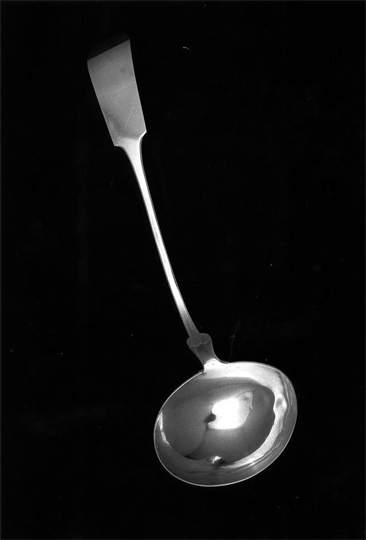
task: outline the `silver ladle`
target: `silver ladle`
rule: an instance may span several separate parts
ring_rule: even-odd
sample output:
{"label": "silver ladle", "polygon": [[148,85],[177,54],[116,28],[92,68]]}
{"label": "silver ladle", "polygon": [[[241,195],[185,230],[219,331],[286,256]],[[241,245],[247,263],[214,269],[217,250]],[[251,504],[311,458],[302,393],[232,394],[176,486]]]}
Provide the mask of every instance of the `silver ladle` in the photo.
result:
{"label": "silver ladle", "polygon": [[180,480],[199,486],[220,486],[236,483],[252,477],[270,465],[285,448],[293,432],[297,415],[297,403],[294,389],[289,379],[278,369],[266,364],[247,362],[226,362],[219,359],[214,352],[210,335],[198,331],[190,316],[179,289],[168,257],[157,220],[142,163],[141,144],[146,128],[135,77],[129,39],[125,37],[116,45],[88,59],[88,67],[93,86],[114,144],[124,149],[131,163],[139,185],[161,261],[177,308],[189,337],[187,341],[188,346],[201,362],[203,369],[173,392],[160,409],[154,428],[154,444],[158,458],[167,471]]}

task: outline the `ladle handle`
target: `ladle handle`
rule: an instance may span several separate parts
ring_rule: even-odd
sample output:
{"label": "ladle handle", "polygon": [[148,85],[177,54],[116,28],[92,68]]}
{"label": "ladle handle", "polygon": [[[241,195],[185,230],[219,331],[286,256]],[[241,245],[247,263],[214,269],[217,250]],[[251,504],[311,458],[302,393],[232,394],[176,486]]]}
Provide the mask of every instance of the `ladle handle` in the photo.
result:
{"label": "ladle handle", "polygon": [[155,241],[167,280],[176,305],[184,326],[189,336],[187,343],[189,347],[196,355],[204,365],[210,360],[217,359],[213,351],[211,339],[209,335],[199,333],[192,319],[184,302],[171,266],[162,236],[156,215],[145,174],[142,159],[141,146],[142,136],[138,139],[124,139],[121,146],[125,151],[131,163],[136,176],[148,216]]}

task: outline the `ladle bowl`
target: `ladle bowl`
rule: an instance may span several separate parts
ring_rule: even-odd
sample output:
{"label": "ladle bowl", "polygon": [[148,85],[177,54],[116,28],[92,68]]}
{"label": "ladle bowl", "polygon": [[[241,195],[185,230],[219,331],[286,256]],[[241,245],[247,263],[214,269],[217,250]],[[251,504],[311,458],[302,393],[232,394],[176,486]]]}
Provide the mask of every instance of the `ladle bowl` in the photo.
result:
{"label": "ladle bowl", "polygon": [[273,462],[285,448],[292,434],[296,422],[297,406],[295,391],[289,379],[277,368],[260,363],[242,362],[227,363],[215,359],[206,363],[203,370],[182,385],[166,400],[159,413],[154,428],[154,443],[156,452],[161,463],[172,475],[188,483],[201,486],[220,486],[236,483],[247,479],[259,473]]}

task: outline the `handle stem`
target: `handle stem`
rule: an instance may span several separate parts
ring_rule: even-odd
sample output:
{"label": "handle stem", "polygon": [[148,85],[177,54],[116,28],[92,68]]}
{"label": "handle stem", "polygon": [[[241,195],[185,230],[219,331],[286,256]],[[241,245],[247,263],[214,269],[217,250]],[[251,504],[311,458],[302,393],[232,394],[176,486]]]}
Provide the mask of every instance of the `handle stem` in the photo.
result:
{"label": "handle stem", "polygon": [[142,136],[138,139],[124,139],[122,148],[124,149],[133,167],[143,199],[150,223],[154,238],[163,267],[173,297],[184,326],[189,336],[187,341],[188,345],[204,365],[208,359],[216,358],[211,345],[212,352],[209,347],[210,337],[206,334],[200,334],[197,329],[191,317],[185,304],[172,269],[162,236],[151,197],[143,166],[141,148]]}

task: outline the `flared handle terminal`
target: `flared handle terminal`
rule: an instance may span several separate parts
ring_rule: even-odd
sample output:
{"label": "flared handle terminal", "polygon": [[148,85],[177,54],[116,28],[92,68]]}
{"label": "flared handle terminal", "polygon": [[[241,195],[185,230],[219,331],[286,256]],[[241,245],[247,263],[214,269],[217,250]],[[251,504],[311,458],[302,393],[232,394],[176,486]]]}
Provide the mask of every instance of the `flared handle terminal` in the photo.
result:
{"label": "flared handle terminal", "polygon": [[199,333],[194,336],[192,336],[187,339],[187,344],[190,349],[198,358],[204,366],[209,362],[216,361],[221,362],[216,355],[214,351],[212,342],[211,338],[208,334],[204,333]]}

